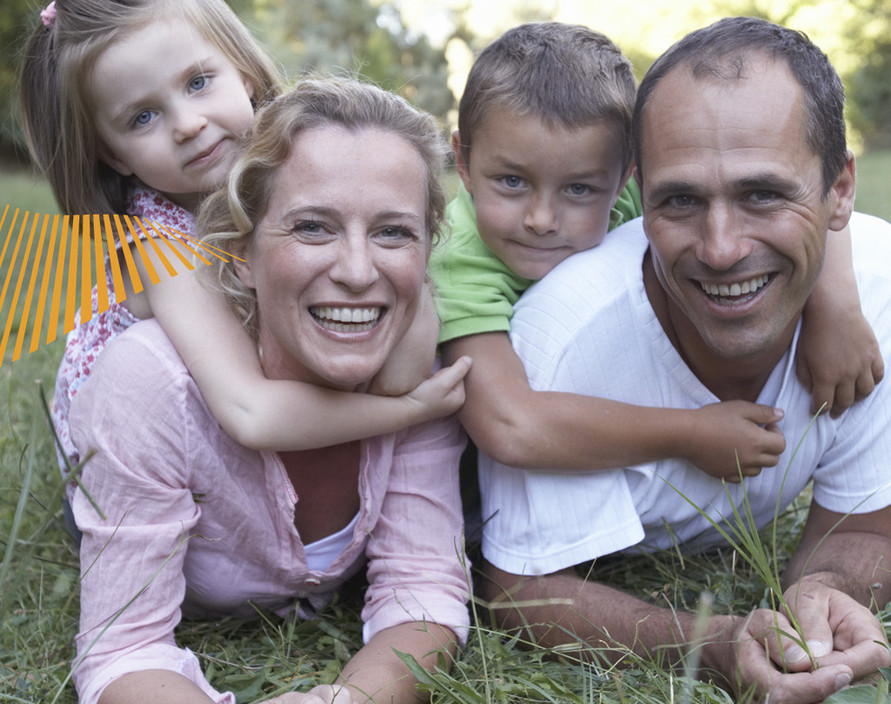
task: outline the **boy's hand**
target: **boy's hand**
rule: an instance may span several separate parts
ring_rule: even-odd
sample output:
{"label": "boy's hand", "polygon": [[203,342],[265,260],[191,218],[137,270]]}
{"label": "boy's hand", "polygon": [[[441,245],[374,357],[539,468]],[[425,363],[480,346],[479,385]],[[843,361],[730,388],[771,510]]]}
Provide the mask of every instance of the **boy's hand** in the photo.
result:
{"label": "boy's hand", "polygon": [[690,452],[684,457],[711,476],[733,483],[739,483],[742,477],[757,476],[763,468],[776,466],[785,447],[785,439],[777,425],[784,415],[782,411],[768,406],[742,401],[726,401],[705,406],[695,411],[697,415],[697,433],[699,437],[690,444]]}
{"label": "boy's hand", "polygon": [[846,315],[835,316],[830,329],[822,325],[818,316],[805,317],[796,353],[796,372],[801,383],[811,391],[813,399],[812,414],[822,410],[830,412],[832,417],[837,417],[855,402],[869,395],[884,376],[884,364],[880,349],[871,327],[859,311]]}
{"label": "boy's hand", "polygon": [[430,420],[457,412],[464,405],[465,397],[463,380],[471,367],[471,357],[463,356],[450,366],[439,370],[436,374],[422,382],[416,388],[405,395],[408,400],[420,406],[419,420]]}

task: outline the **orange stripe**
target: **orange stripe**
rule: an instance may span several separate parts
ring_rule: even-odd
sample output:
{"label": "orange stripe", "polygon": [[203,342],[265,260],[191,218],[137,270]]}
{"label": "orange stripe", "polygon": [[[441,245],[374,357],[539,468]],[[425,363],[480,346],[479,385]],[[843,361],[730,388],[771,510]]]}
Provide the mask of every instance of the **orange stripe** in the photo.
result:
{"label": "orange stripe", "polygon": [[115,243],[112,230],[109,216],[106,214],[103,219],[109,261],[114,289],[115,297],[118,302],[126,300],[127,293],[124,286],[119,263],[118,249]]}
{"label": "orange stripe", "polygon": [[[8,311],[3,335],[0,341],[0,366],[3,359],[11,328],[15,314],[21,283],[24,277],[25,265],[27,261],[27,250],[21,266],[14,295]],[[29,212],[26,211],[22,221],[10,263],[0,296],[0,310],[2,310],[16,264],[20,247],[28,222]],[[37,224],[35,219],[35,225],[32,229],[32,236]],[[26,249],[30,249],[31,238],[29,238],[29,244]]]}
{"label": "orange stripe", "polygon": [[[158,283],[159,279],[158,275],[144,248],[141,237],[136,233],[129,217],[125,215],[124,217],[132,236],[133,241],[136,246],[141,259],[147,271],[150,281],[152,285]],[[142,231],[144,233],[138,219],[134,218]]]}
{"label": "orange stripe", "polygon": [[98,215],[94,214],[92,217],[92,237],[93,241],[96,277],[95,282],[97,293],[97,306],[96,315],[100,314],[107,310],[109,303],[109,293],[107,287],[108,286],[105,267],[105,255],[103,247],[102,234]]}
{"label": "orange stripe", "polygon": [[[0,365],[2,363],[19,300],[22,288],[26,275],[34,238],[39,220],[39,215],[35,214],[33,220],[21,266],[19,268],[19,274],[9,311],[6,325],[0,347]],[[12,360],[18,359],[21,348],[22,333],[27,326],[27,314],[23,311],[17,333],[17,339]],[[23,233],[25,223],[23,221]]]}
{"label": "orange stripe", "polygon": [[[49,215],[44,215],[43,223],[34,258],[34,263],[31,268],[31,274],[21,317],[21,321],[19,326],[12,358],[13,361],[17,360],[20,356],[31,311],[31,306],[44,244],[49,219]],[[35,227],[39,218],[39,214],[35,218]]]}
{"label": "orange stripe", "polygon": [[[29,348],[29,353],[34,352],[37,348],[39,341],[40,329],[42,325],[50,274],[52,266],[52,257],[55,246],[59,214],[54,216],[49,245],[47,252],[43,270],[43,275],[34,324],[32,331],[31,342]],[[49,217],[47,214],[44,227]]]}
{"label": "orange stripe", "polygon": [[69,215],[64,215],[62,222],[62,230],[60,238],[60,245],[55,276],[56,274],[50,317],[47,332],[46,342],[49,344],[55,340],[58,328],[58,319],[61,300],[62,282],[65,271],[64,264],[68,240],[67,235],[69,220]]}
{"label": "orange stripe", "polygon": [[134,294],[140,293],[143,288],[139,274],[136,269],[132,254],[130,249],[130,245],[127,240],[119,216],[115,213],[114,219],[118,235],[119,249],[124,255],[125,261],[129,275]]}
{"label": "orange stripe", "polygon": [[[78,270],[77,267],[77,255],[79,236],[80,217],[76,215],[72,217],[71,240],[71,247],[69,257],[67,295],[65,315],[65,321],[63,331],[66,334],[73,329],[76,306],[75,297],[76,286]],[[81,320],[83,323],[83,316]]]}

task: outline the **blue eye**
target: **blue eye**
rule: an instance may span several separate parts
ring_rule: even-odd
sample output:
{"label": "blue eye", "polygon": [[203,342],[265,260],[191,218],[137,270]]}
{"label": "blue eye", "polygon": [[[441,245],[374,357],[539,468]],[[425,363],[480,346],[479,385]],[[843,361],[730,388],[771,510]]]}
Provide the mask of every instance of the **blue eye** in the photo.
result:
{"label": "blue eye", "polygon": [[145,110],[137,114],[133,121],[135,125],[142,126],[149,124],[152,120],[155,114],[154,111]]}
{"label": "blue eye", "polygon": [[206,86],[209,79],[206,75],[199,75],[192,79],[189,84],[189,91],[200,91]]}
{"label": "blue eye", "polygon": [[588,185],[579,183],[574,183],[569,186],[568,190],[570,194],[576,196],[580,196],[585,195],[592,191],[592,190]]}
{"label": "blue eye", "polygon": [[509,188],[518,188],[523,185],[523,179],[517,176],[513,175],[502,176],[502,182]]}

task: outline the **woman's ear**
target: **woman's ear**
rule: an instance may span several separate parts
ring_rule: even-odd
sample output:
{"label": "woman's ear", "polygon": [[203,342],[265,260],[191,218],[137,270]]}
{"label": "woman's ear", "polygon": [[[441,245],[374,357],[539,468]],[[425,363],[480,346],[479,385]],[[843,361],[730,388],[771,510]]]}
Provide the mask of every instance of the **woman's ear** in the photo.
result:
{"label": "woman's ear", "polygon": [[251,263],[250,248],[243,245],[233,249],[233,264],[235,269],[235,273],[245,286],[252,289],[256,288],[251,267]]}

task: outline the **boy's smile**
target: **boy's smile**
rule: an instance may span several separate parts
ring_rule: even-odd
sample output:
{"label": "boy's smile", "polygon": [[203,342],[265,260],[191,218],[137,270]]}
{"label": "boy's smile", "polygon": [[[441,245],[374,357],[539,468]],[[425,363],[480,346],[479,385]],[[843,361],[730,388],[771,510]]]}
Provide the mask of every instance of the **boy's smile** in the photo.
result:
{"label": "boy's smile", "polygon": [[490,250],[516,274],[537,281],[571,254],[599,245],[609,229],[611,209],[625,184],[625,174],[621,173],[622,151],[613,125],[603,122],[575,129],[548,126],[539,117],[517,114],[506,108],[494,105],[473,135],[469,164],[465,162],[457,148],[459,176],[474,199],[477,224],[481,237]]}

